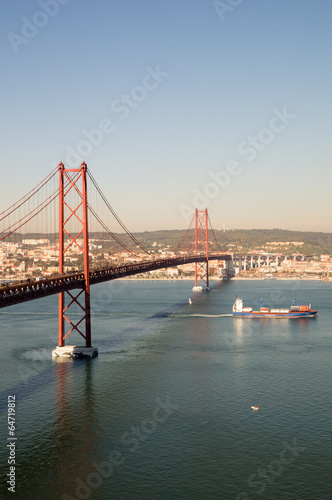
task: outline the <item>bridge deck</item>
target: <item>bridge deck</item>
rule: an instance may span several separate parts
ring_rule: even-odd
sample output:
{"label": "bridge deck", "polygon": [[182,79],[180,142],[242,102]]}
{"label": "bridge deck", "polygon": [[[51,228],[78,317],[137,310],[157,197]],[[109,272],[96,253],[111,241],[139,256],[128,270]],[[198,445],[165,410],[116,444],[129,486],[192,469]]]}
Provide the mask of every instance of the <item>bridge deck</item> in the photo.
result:
{"label": "bridge deck", "polygon": [[[22,282],[8,286],[4,286],[0,287],[0,308],[37,299],[48,296],[60,293],[60,292],[84,287],[84,273],[72,273],[37,281],[38,280]],[[143,273],[159,269],[172,267],[197,262],[202,262],[206,261],[206,256],[195,255],[186,257],[179,257],[134,263],[111,267],[105,269],[95,270],[90,272],[90,285]],[[209,256],[209,260],[221,260],[230,261],[232,256],[224,254],[216,254]]]}

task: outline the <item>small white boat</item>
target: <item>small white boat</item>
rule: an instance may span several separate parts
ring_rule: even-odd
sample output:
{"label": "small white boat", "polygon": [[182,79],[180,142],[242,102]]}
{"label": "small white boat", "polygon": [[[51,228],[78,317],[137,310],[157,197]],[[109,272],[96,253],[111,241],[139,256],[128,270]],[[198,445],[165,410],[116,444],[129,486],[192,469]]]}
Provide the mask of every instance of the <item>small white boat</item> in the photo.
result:
{"label": "small white boat", "polygon": [[258,411],[259,409],[259,407],[257,406],[253,406],[252,404],[251,409],[254,411]]}
{"label": "small white boat", "polygon": [[192,301],[190,297],[189,300],[189,304],[192,305]]}

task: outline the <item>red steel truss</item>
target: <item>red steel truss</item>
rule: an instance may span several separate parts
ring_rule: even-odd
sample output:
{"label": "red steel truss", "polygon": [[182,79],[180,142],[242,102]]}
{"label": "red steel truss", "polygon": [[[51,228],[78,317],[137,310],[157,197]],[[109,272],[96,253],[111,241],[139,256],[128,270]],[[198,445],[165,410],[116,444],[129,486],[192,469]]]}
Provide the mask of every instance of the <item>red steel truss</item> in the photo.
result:
{"label": "red steel truss", "polygon": [[[59,273],[64,274],[65,254],[70,247],[75,246],[83,254],[84,266],[84,278],[83,287],[79,292],[66,290],[59,293],[59,347],[64,346],[64,341],[73,331],[77,331],[85,340],[86,347],[91,347],[90,291],[89,255],[88,232],[87,191],[87,182],[86,178],[87,166],[84,162],[79,169],[65,169],[64,165],[60,162],[59,167]],[[82,317],[78,320],[72,321],[69,317],[68,311],[72,305],[77,305],[76,309],[82,311]],[[70,234],[69,222],[72,226],[74,221],[79,224],[79,229],[75,237]],[[69,331],[65,333],[65,322],[69,323]],[[84,295],[83,305],[78,299]],[[69,298],[67,306],[65,303],[65,296]],[[79,239],[83,237],[83,246]],[[65,236],[67,236],[66,247],[65,246]]]}
{"label": "red steel truss", "polygon": [[208,251],[208,213],[207,209],[200,211],[197,208],[195,211],[195,255],[200,255],[205,254],[206,259],[202,262],[195,262],[195,288],[201,281],[205,283],[207,288],[209,287],[209,275],[208,262],[209,258]]}

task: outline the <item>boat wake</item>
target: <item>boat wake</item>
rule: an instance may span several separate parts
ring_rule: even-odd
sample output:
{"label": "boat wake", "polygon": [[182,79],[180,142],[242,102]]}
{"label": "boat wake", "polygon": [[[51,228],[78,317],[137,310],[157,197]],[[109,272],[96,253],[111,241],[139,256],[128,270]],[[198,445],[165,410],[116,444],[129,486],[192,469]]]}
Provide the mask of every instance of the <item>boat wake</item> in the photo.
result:
{"label": "boat wake", "polygon": [[227,317],[231,317],[234,315],[230,314],[220,314],[216,315],[206,314],[177,314],[172,316],[178,318],[193,317],[197,317],[212,318]]}

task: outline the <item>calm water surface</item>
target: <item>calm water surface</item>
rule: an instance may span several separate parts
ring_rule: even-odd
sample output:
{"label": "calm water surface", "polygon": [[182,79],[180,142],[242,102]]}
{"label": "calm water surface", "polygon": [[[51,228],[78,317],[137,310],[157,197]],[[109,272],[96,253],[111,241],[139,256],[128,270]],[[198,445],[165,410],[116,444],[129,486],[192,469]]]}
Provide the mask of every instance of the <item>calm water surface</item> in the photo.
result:
{"label": "calm water surface", "polygon": [[[100,351],[96,359],[61,362],[51,361],[51,351],[57,343],[57,297],[52,297],[5,309],[0,312],[1,360],[0,452],[1,472],[0,498],[34,499],[83,499],[146,500],[205,499],[248,500],[252,499],[331,500],[332,430],[332,381],[331,283],[268,280],[262,281],[234,281],[216,286],[212,292],[194,300],[190,281],[122,281],[92,286],[93,343]],[[259,300],[262,295],[267,306],[289,306],[293,298],[310,303],[319,310],[319,316],[312,320],[249,320],[228,316],[236,294],[244,299]],[[8,455],[7,394],[16,395],[16,496],[7,491]],[[252,412],[249,405],[259,405],[260,411]],[[76,336],[70,343],[80,343]],[[192,306],[188,304],[189,295],[193,300]]]}

